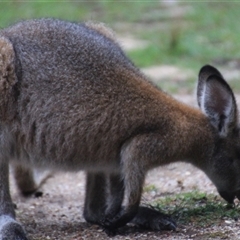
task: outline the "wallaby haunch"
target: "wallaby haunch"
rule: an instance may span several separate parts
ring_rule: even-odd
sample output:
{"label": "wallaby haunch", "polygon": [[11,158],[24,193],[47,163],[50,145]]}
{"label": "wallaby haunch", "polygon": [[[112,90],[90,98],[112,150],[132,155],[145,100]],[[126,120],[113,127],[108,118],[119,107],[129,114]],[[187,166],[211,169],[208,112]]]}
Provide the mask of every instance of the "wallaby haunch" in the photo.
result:
{"label": "wallaby haunch", "polygon": [[219,72],[211,66],[205,66],[200,70],[197,95],[200,111],[177,101],[149,82],[125,55],[119,46],[110,30],[99,24],[86,23],[80,24],[50,19],[24,21],[0,31],[0,189],[0,239],[27,239],[21,226],[15,219],[15,214],[9,191],[8,174],[8,163],[16,165],[16,179],[22,192],[34,191],[35,185],[29,167],[46,168],[72,171],[83,170],[87,171],[86,196],[84,210],[85,221],[98,224],[111,231],[120,227],[131,221],[140,226],[156,230],[167,229],[175,229],[176,225],[171,218],[157,211],[144,207],[139,207],[144,179],[147,171],[155,167],[181,160],[191,163],[204,171],[216,186],[221,196],[229,202],[240,196],[240,156],[238,116],[236,104],[232,91]]}

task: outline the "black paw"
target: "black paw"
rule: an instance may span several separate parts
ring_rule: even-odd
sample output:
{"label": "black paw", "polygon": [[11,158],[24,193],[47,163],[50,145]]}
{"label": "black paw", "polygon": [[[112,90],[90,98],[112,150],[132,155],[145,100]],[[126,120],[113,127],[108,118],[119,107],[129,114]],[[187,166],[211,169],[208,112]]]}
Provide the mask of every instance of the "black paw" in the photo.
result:
{"label": "black paw", "polygon": [[127,211],[123,208],[116,216],[112,217],[106,216],[102,222],[101,220],[101,226],[105,229],[106,229],[111,232],[115,232],[116,230],[117,229],[124,226],[133,219],[136,214],[136,211]]}
{"label": "black paw", "polygon": [[118,233],[117,229],[105,227],[103,227],[103,231],[109,236],[107,237],[113,237],[117,235]]}
{"label": "black paw", "polygon": [[115,232],[115,231],[117,227],[117,225],[116,225],[118,217],[112,218],[106,217],[102,220],[101,220],[100,224],[103,228],[105,232],[109,231],[109,232],[113,231],[111,232]]}
{"label": "black paw", "polygon": [[153,230],[159,230],[157,231],[164,230],[176,230],[177,225],[176,225],[175,221],[171,219],[171,217],[156,210],[152,208],[143,207],[139,207],[138,212],[134,219],[131,222],[142,228]]}

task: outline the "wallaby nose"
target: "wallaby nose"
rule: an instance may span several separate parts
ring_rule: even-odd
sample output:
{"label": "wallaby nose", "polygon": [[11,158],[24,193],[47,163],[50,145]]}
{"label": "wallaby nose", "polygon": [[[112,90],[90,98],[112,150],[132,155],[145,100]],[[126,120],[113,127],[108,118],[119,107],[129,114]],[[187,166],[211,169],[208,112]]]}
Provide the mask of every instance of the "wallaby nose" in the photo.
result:
{"label": "wallaby nose", "polygon": [[[230,204],[233,204],[234,202],[235,194],[231,192],[221,191],[219,191],[220,196]],[[240,193],[239,196],[240,198]]]}

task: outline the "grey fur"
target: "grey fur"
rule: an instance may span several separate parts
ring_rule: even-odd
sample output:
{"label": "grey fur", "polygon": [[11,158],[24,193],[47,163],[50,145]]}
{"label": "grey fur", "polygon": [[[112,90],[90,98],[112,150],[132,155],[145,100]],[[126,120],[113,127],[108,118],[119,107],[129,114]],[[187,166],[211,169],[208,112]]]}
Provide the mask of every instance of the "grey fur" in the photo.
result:
{"label": "grey fur", "polygon": [[[31,167],[73,171],[86,170],[87,174],[86,194],[84,216],[87,221],[99,224],[112,231],[132,220],[136,225],[156,230],[176,228],[175,222],[160,212],[139,206],[144,179],[147,171],[161,165],[180,160],[190,162],[204,171],[212,180],[223,197],[231,203],[236,194],[239,198],[239,161],[237,153],[239,149],[239,134],[236,104],[231,89],[214,68],[209,66],[201,69],[199,77],[201,79],[198,93],[200,105],[204,113],[176,101],[149,82],[125,55],[114,38],[113,33],[101,24],[92,23],[80,24],[50,19],[24,21],[0,31],[0,143],[0,233],[1,239],[26,239],[20,224],[16,223],[8,185],[8,162],[16,166],[15,175],[21,192],[34,191],[36,187],[31,172]],[[227,112],[231,112],[231,116],[221,116]],[[125,195],[125,207],[121,206]],[[210,82],[209,76],[215,79]],[[224,134],[220,133],[224,128]],[[224,109],[227,105],[228,111]]]}

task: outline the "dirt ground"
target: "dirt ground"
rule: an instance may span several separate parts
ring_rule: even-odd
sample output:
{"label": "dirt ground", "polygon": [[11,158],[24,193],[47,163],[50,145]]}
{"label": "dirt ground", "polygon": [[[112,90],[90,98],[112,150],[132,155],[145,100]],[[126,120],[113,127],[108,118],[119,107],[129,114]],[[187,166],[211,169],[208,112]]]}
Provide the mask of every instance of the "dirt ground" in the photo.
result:
{"label": "dirt ground", "polygon": [[[111,238],[106,235],[101,228],[95,225],[87,224],[82,217],[84,198],[84,191],[85,177],[83,172],[67,174],[63,173],[56,173],[46,181],[41,188],[43,192],[43,196],[38,198],[34,197],[25,198],[21,197],[16,190],[12,177],[10,178],[11,182],[11,189],[13,200],[16,205],[16,211],[18,220],[23,224],[30,239],[35,240],[59,240],[104,239],[123,239],[127,240],[132,239],[204,239],[240,239],[240,221],[222,221],[221,224],[205,229],[190,223],[186,226],[178,226],[177,231],[170,231],[156,232],[146,231],[130,227],[126,227],[121,230],[120,235]],[[208,178],[204,174],[204,173],[188,164],[182,163],[177,163],[155,169],[149,173],[146,179],[146,185],[152,185],[156,186],[157,190],[154,194],[144,193],[142,200],[144,204],[152,201],[156,198],[167,193],[176,193],[184,191],[187,192],[197,189],[204,192],[217,194],[215,188]],[[179,95],[175,97],[187,103],[196,102],[192,96]],[[181,187],[178,183],[181,182]]]}

